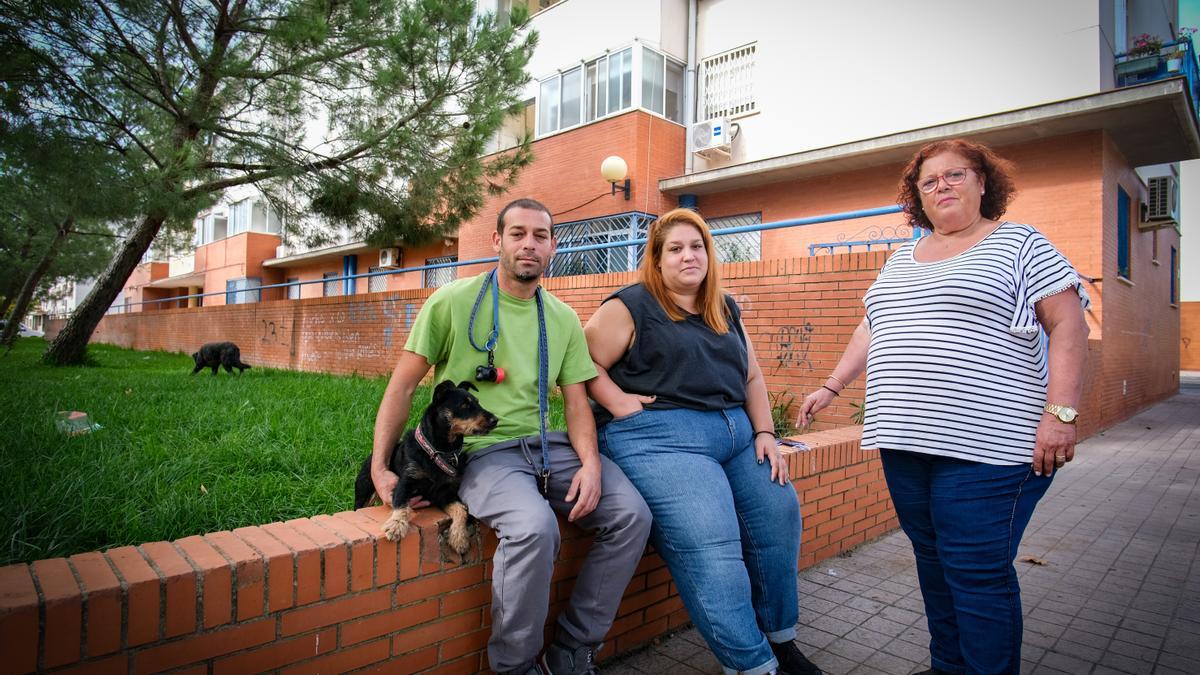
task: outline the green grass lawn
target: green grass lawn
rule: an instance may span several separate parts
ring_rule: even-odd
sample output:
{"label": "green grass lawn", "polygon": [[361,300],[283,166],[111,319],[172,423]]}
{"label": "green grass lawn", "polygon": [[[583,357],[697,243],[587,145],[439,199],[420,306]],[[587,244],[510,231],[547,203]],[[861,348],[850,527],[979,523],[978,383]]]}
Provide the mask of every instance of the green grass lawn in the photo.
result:
{"label": "green grass lawn", "polygon": [[[351,509],[354,479],[362,460],[370,453],[375,415],[387,378],[350,377],[255,368],[241,376],[190,374],[193,361],[187,355],[158,352],[138,352],[102,345],[89,347],[92,366],[59,368],[42,365],[39,359],[47,344],[41,338],[22,338],[0,361],[0,504],[4,517],[0,565],[157,540],[169,540],[200,533]],[[83,410],[103,429],[70,438],[55,430],[55,412],[62,410]],[[552,401],[552,427],[563,429],[561,398]],[[413,404],[418,411],[428,403],[429,389],[419,388]]]}

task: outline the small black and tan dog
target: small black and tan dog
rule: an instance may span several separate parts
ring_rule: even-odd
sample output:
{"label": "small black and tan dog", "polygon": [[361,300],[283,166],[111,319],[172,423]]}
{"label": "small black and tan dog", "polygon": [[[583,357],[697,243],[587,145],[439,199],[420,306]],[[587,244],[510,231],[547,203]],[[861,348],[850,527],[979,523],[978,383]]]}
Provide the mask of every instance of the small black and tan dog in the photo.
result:
{"label": "small black and tan dog", "polygon": [[[393,450],[387,467],[399,477],[392,496],[393,513],[383,526],[383,531],[388,540],[395,541],[407,535],[413,510],[409,505],[410,497],[419,496],[442,509],[452,518],[448,540],[451,547],[461,555],[470,547],[467,526],[468,510],[457,498],[465,456],[462,449],[464,436],[486,434],[496,427],[498,420],[495,415],[484,409],[470,391],[477,388],[466,380],[456,385],[447,379],[436,386],[430,403],[417,426],[406,434]],[[355,509],[365,507],[376,495],[370,472],[371,457],[363,462],[355,484]]]}
{"label": "small black and tan dog", "polygon": [[232,342],[205,343],[199,350],[191,355],[195,362],[195,366],[191,374],[195,374],[205,368],[211,368],[213,376],[217,374],[218,368],[223,366],[226,372],[232,374],[234,368],[238,369],[239,374],[252,366],[242,362],[240,358],[240,348]]}

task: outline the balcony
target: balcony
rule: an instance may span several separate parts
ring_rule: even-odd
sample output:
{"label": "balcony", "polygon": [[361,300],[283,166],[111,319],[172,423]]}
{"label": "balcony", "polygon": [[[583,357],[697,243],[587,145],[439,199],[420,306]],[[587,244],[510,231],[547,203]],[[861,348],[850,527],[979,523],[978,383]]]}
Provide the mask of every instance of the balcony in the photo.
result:
{"label": "balcony", "polygon": [[1200,114],[1200,69],[1192,39],[1188,37],[1162,46],[1157,52],[1149,54],[1121,54],[1116,56],[1115,73],[1115,81],[1118,88],[1133,86],[1181,76],[1185,78],[1187,91],[1191,102],[1193,115]]}

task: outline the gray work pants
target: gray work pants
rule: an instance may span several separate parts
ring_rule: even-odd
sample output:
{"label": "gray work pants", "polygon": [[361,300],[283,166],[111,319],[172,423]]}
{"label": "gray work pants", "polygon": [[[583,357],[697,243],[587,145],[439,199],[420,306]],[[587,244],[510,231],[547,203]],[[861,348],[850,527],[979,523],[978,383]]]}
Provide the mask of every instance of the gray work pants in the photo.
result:
{"label": "gray work pants", "polygon": [[[560,535],[555,513],[568,514],[574,504],[563,500],[581,463],[563,431],[547,434],[550,448],[550,474],[548,498],[539,493],[537,471],[543,465],[538,436],[503,442],[473,453],[464,471],[458,494],[472,515],[496,531],[500,543],[493,559],[492,598],[492,631],[488,646],[490,667],[499,673],[532,664],[541,649],[554,564],[559,551]],[[645,502],[619,468],[602,456],[602,495],[595,510],[575,523],[595,534],[594,542],[579,573],[568,606],[557,619],[558,630],[579,644],[594,645],[602,641],[612,624],[623,593],[643,555],[650,530],[651,516]]]}

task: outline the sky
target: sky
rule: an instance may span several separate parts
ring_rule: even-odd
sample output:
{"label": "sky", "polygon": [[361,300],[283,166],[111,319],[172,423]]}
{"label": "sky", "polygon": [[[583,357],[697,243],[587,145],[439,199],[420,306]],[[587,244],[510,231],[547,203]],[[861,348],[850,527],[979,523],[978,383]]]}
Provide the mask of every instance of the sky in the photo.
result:
{"label": "sky", "polygon": [[1200,28],[1200,0],[1179,0],[1179,27],[1195,27]]}

